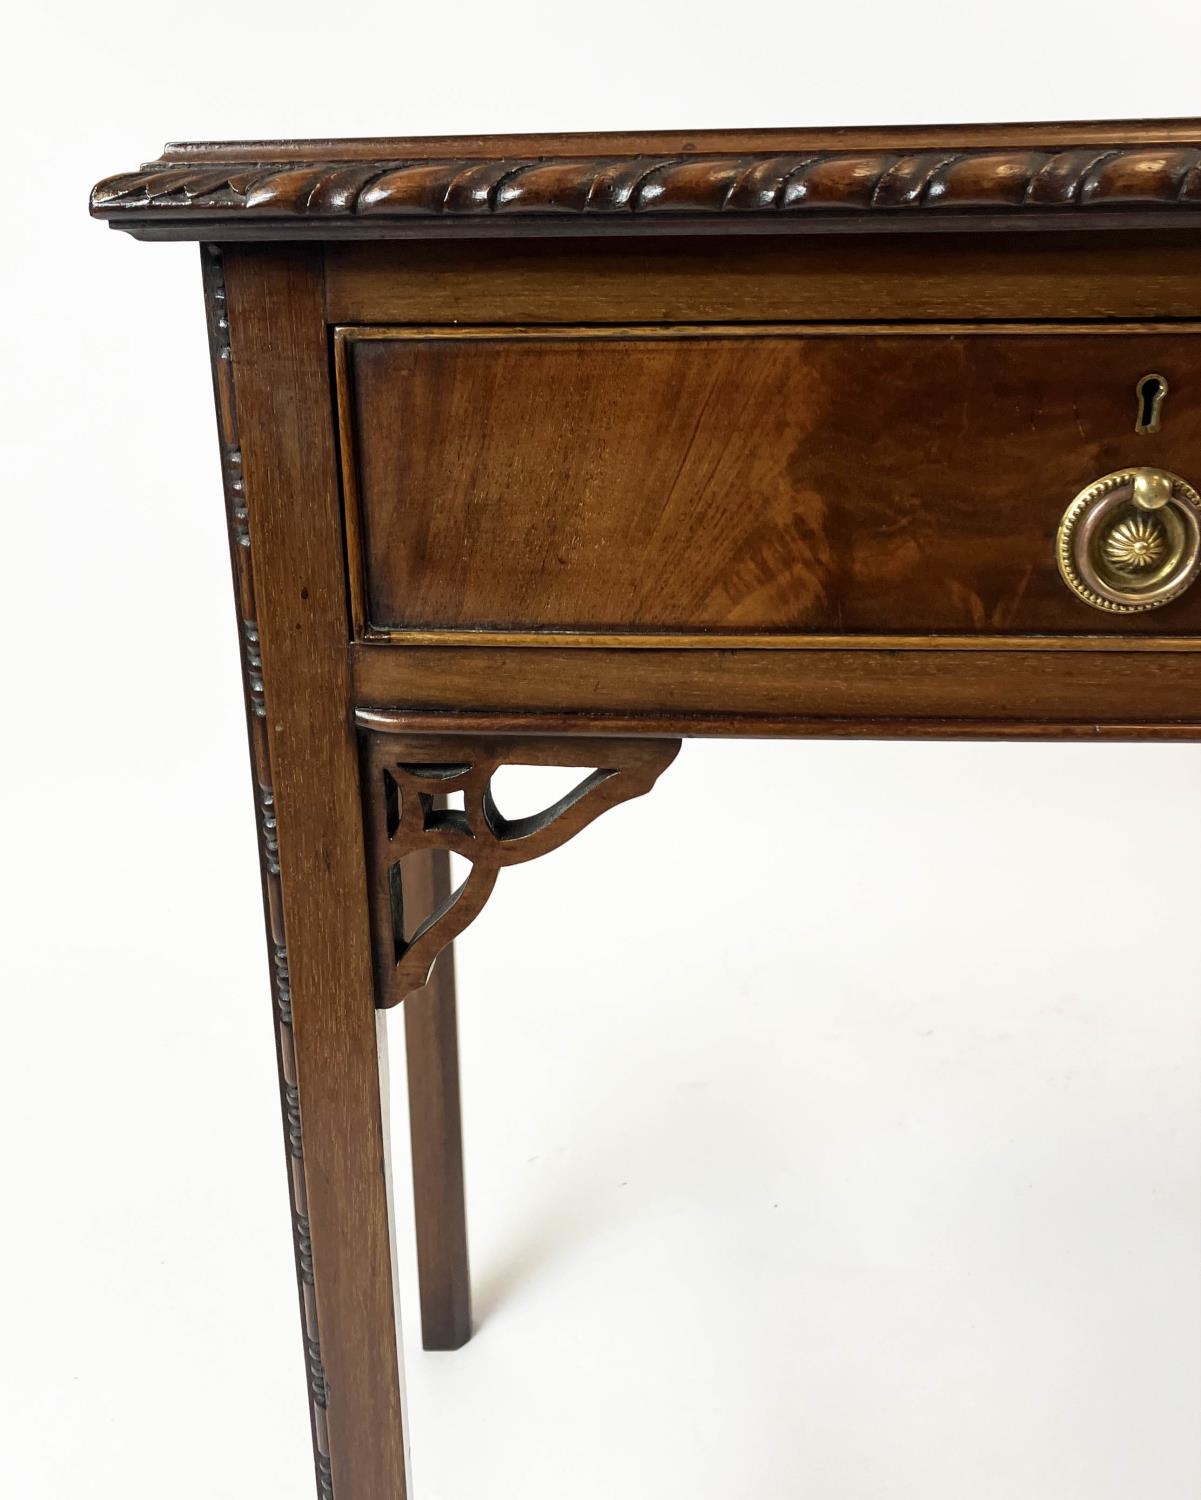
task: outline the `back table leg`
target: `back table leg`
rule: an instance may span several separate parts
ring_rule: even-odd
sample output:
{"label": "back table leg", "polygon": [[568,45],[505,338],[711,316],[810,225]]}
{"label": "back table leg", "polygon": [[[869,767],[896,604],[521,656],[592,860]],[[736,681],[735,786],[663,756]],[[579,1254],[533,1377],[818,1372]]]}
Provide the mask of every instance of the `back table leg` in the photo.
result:
{"label": "back table leg", "polygon": [[[453,949],[449,946],[438,956],[429,983],[404,1000],[405,1028],[415,1214],[423,1344],[426,1350],[455,1350],[471,1337],[471,1298],[465,1208],[455,983]],[[441,849],[415,856],[406,872],[406,898],[420,910],[434,910],[451,892],[450,855]]]}
{"label": "back table leg", "polygon": [[[426,1349],[457,1349],[471,1334],[452,941],[482,908],[502,867],[524,862],[561,845],[609,807],[648,791],[679,750],[679,741],[661,739],[494,737],[405,734],[387,710],[358,710],[360,728],[370,882],[375,911],[377,1001],[382,1009],[402,1002],[405,1013],[417,1238],[424,1344]],[[573,790],[538,814],[510,820],[499,811],[492,792],[493,774],[506,764],[576,767],[582,774]],[[470,871],[452,897],[451,853],[466,860]]]}

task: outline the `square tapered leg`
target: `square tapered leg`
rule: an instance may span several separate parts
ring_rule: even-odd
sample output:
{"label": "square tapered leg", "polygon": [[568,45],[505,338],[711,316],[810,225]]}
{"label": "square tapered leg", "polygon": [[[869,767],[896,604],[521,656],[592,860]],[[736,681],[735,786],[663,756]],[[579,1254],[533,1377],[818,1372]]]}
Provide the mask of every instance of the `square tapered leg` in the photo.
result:
{"label": "square tapered leg", "polygon": [[[426,1350],[452,1350],[461,1347],[471,1336],[471,1296],[465,1206],[455,979],[453,949],[448,946],[437,959],[429,983],[404,1000],[405,1031],[415,1213],[423,1344]],[[439,850],[414,857],[405,873],[410,884],[406,897],[425,909],[436,909],[451,893],[450,855]]]}

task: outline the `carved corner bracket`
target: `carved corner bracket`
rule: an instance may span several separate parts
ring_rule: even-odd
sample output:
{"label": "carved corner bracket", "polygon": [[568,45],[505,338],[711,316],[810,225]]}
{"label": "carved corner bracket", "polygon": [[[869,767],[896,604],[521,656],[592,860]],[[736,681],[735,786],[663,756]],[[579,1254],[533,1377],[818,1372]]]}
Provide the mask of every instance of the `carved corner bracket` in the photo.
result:
{"label": "carved corner bracket", "polygon": [[[648,792],[679,751],[680,741],[664,739],[498,737],[489,739],[396,732],[376,728],[362,730],[363,788],[379,1007],[393,1006],[427,982],[436,957],[480,913],[502,869],[555,850],[609,808]],[[500,812],[492,791],[492,777],[504,765],[587,768],[570,793],[536,815],[509,819]],[[460,854],[471,865],[467,877],[417,923],[407,920],[402,866],[409,855]]]}

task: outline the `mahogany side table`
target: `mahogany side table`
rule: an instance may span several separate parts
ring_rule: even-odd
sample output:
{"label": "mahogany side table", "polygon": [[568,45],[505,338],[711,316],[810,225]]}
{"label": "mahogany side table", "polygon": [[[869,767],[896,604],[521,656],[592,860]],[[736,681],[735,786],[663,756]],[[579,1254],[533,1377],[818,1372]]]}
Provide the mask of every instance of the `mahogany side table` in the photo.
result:
{"label": "mahogany side table", "polygon": [[[1198,739],[1201,731],[1201,284],[1201,121],[185,145],[94,189],[92,212],[140,238],[200,241],[252,755],[318,1495],[328,1500],[403,1500],[407,1487],[377,1026],[380,1011],[404,1001],[425,1346],[454,1349],[471,1335],[451,941],[481,909],[501,869],[551,851],[613,804],[649,791],[687,735]],[[507,820],[490,791],[493,772],[509,762],[580,767],[578,788],[539,816]],[[471,872],[451,890],[452,851]]]}

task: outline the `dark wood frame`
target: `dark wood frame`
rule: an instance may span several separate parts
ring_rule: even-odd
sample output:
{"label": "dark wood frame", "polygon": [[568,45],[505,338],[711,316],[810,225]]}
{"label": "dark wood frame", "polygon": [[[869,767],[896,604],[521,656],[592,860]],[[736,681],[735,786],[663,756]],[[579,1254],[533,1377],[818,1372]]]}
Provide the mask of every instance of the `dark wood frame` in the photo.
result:
{"label": "dark wood frame", "polygon": [[[1012,637],[637,635],[407,632],[372,641],[350,599],[330,331],[340,325],[423,325],[444,335],[456,320],[516,326],[724,323],[1074,322],[1176,327],[1201,317],[1201,125],[1171,121],[862,131],[705,132],[617,136],[183,146],[95,189],[92,211],[140,237],[201,239],[262,860],[265,912],[318,1492],[326,1500],[402,1500],[408,1492],[380,1073],[378,915],[373,922],[361,754],[376,736],[431,747],[434,766],[519,756],[530,735],[573,746],[581,735],[662,746],[644,791],[685,735],[1201,739],[1201,640],[1183,633]],[[452,954],[404,1001],[425,1346],[457,1348],[471,1333]],[[438,909],[449,897],[446,847],[433,838],[407,876],[414,899]]]}

